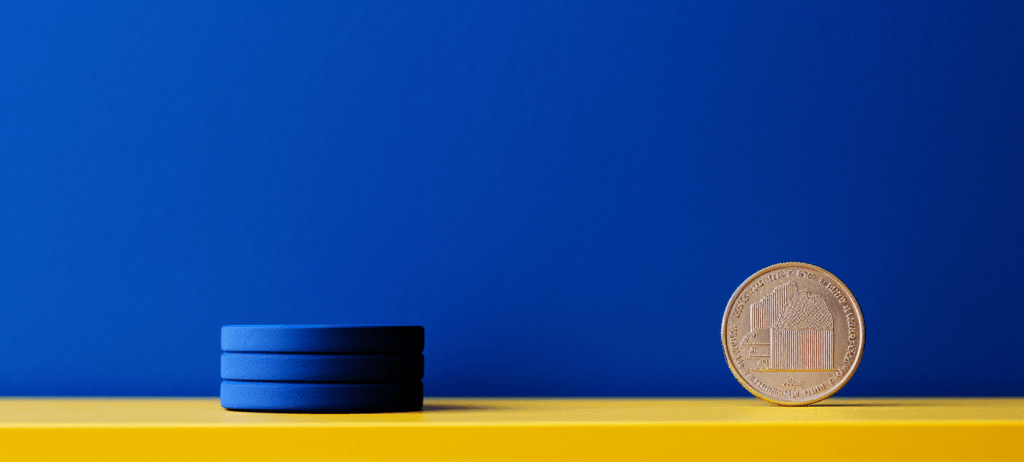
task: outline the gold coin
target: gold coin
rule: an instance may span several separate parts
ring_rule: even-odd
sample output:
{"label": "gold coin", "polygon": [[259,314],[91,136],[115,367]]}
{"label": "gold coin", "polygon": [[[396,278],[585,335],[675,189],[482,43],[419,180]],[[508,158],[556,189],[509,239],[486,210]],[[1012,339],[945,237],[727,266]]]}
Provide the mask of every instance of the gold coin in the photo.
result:
{"label": "gold coin", "polygon": [[769,266],[752,275],[738,287],[728,302],[722,324],[722,340],[728,365],[741,385],[754,395],[771,403],[786,406],[808,405],[825,399],[834,394],[848,382],[860,363],[864,348],[864,325],[861,310],[853,294],[841,280],[822,268],[805,263],[789,262]]}

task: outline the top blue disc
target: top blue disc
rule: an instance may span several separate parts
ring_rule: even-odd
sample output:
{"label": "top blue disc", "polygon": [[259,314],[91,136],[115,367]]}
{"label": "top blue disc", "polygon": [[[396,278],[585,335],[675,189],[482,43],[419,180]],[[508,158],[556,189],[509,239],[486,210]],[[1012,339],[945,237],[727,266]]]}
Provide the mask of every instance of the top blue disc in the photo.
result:
{"label": "top blue disc", "polygon": [[345,325],[227,325],[222,327],[221,336],[222,350],[228,352],[276,352],[299,353],[421,353],[424,347],[424,328],[420,326],[367,326]]}

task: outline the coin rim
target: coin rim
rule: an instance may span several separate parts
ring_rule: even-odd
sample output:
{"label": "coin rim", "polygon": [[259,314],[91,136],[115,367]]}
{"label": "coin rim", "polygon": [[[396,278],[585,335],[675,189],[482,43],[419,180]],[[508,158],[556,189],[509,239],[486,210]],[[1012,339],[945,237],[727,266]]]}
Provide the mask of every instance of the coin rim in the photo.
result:
{"label": "coin rim", "polygon": [[[726,361],[732,373],[739,383],[749,392],[755,396],[770,403],[782,406],[804,406],[813,404],[829,398],[843,388],[856,371],[862,358],[865,345],[865,327],[861,308],[852,291],[843,281],[830,272],[818,266],[803,262],[792,261],[774,264],[764,268],[751,275],[738,286],[728,301],[722,321],[721,338]],[[802,265],[808,267],[832,277],[848,294],[858,319],[860,328],[859,344],[858,353],[850,370],[838,384],[829,392],[817,398],[807,401],[789,402],[776,400],[761,393],[747,383],[737,371],[732,361],[728,346],[727,335],[727,325],[732,306],[743,288],[747,287],[750,282],[764,275],[787,265]]]}

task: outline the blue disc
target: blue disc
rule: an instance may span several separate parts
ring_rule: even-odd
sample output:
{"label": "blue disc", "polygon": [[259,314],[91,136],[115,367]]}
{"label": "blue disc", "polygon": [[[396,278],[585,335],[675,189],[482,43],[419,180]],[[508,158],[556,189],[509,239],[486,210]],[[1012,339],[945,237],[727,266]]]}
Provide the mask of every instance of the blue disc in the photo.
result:
{"label": "blue disc", "polygon": [[318,354],[254,353],[222,353],[221,358],[221,378],[233,380],[264,381],[329,382],[408,382],[423,379],[424,359],[422,354],[408,355],[352,355]]}
{"label": "blue disc", "polygon": [[424,345],[424,330],[422,326],[358,326],[336,325],[228,325],[222,327],[221,336],[222,350],[226,352],[277,352],[300,353],[369,353],[392,354],[413,354],[422,352]]}
{"label": "blue disc", "polygon": [[220,389],[221,406],[230,410],[313,413],[388,412],[417,411],[422,408],[422,382],[418,381],[398,384],[355,384],[321,383],[265,382],[252,382],[223,380]]}

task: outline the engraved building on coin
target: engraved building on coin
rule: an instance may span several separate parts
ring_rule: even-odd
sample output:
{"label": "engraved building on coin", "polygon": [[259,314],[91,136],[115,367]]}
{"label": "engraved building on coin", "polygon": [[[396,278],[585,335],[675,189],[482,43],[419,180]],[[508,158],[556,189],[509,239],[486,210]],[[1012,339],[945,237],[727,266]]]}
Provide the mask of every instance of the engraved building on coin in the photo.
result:
{"label": "engraved building on coin", "polygon": [[757,272],[741,284],[730,299],[723,317],[722,340],[727,363],[740,384],[757,397],[779,405],[806,405],[826,399],[840,389],[854,373],[861,359],[864,345],[864,325],[860,308],[851,291],[836,277],[820,267],[801,262],[789,262],[770,266]]}
{"label": "engraved building on coin", "polygon": [[791,282],[777,288],[771,293],[750,306],[750,332],[743,338],[741,345],[749,347],[748,356],[757,360],[758,371],[826,371],[834,369],[834,322],[823,297],[805,292],[798,292],[797,282]]}

